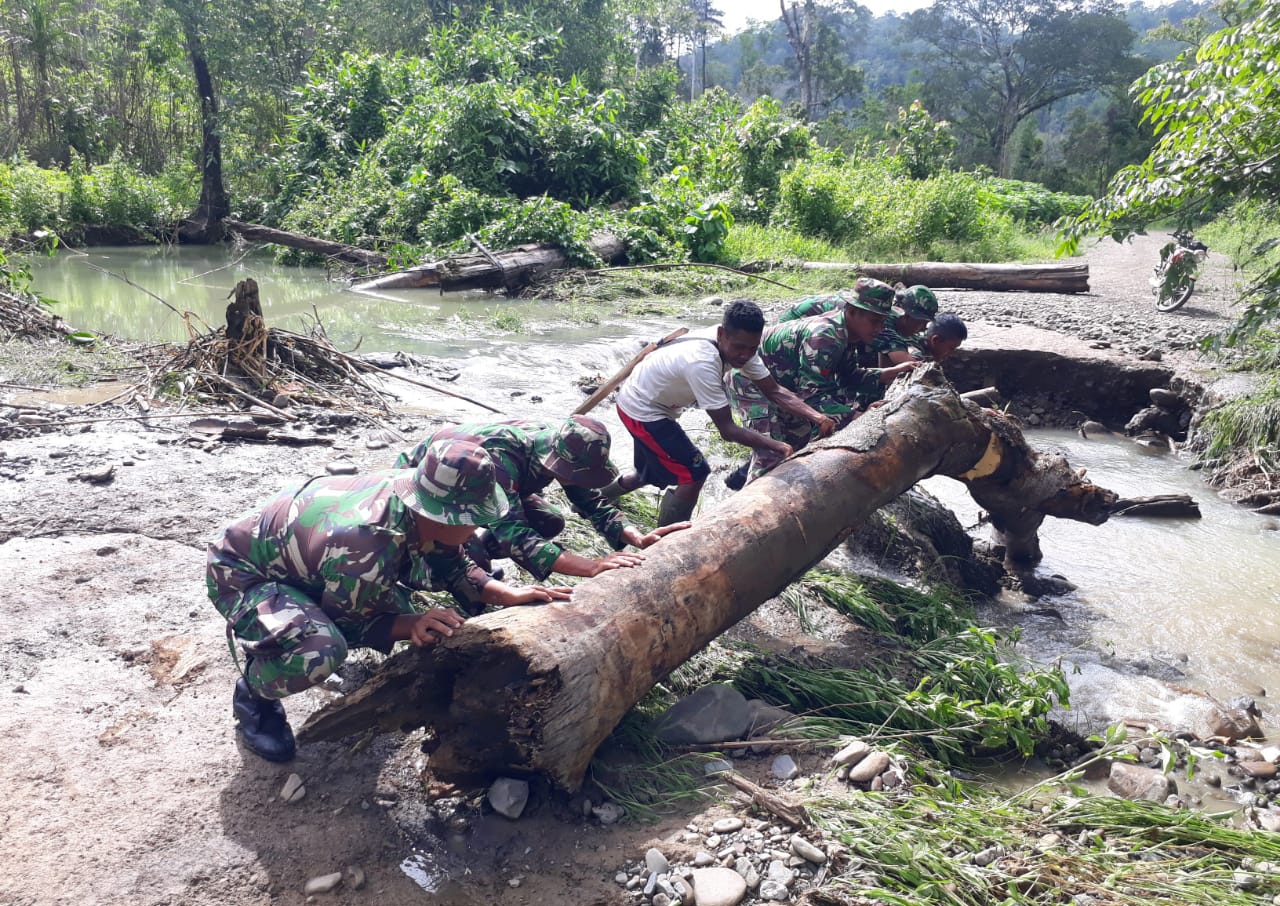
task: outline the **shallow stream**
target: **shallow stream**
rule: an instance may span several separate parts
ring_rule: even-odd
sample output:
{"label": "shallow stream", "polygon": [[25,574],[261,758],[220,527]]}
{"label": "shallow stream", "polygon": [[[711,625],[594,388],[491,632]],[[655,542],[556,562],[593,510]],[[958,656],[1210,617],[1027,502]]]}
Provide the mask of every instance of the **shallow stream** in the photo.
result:
{"label": "shallow stream", "polygon": [[[1126,717],[1176,720],[1166,683],[1188,686],[1223,699],[1255,695],[1269,723],[1280,724],[1280,715],[1270,714],[1265,694],[1280,688],[1280,522],[1224,503],[1173,455],[1155,455],[1119,437],[1084,440],[1071,433],[1040,431],[1029,436],[1038,446],[1062,449],[1074,467],[1088,467],[1091,479],[1128,497],[1185,491],[1200,501],[1202,520],[1115,519],[1100,527],[1048,519],[1042,531],[1043,571],[1061,574],[1079,587],[1071,594],[1030,604],[1010,598],[983,615],[1000,623],[1023,625],[1023,648],[1034,660],[1063,662],[1073,687],[1073,709],[1088,727]],[[538,301],[513,301],[481,293],[441,295],[428,290],[358,295],[327,279],[321,270],[279,266],[263,255],[235,257],[222,250],[99,248],[87,255],[67,253],[34,262],[34,289],[59,301],[58,312],[75,327],[143,341],[182,341],[187,335],[182,318],[158,301],[101,268],[131,280],[211,325],[221,325],[230,287],[246,276],[258,280],[267,323],[303,332],[319,321],[339,348],[366,352],[400,350],[442,359],[463,373],[457,387],[515,416],[564,414],[582,399],[577,380],[612,373],[647,340],[668,332],[680,320]],[[977,510],[957,482],[935,478],[925,485],[955,509],[965,524],[976,524]],[[630,461],[629,439],[606,406],[596,411],[616,430],[615,460]],[[457,419],[486,418],[485,412],[462,405],[440,411]],[[422,402],[410,387],[392,384],[408,403]],[[705,417],[692,415],[690,427],[706,425]],[[708,309],[704,321],[712,324],[719,310]]]}

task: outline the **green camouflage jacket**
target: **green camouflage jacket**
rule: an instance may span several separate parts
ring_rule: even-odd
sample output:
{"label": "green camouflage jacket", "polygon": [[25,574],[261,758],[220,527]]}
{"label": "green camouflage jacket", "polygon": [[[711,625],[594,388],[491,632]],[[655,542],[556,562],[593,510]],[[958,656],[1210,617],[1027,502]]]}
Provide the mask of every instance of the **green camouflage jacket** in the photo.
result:
{"label": "green camouflage jacket", "polygon": [[761,357],[778,383],[805,399],[818,396],[851,400],[877,397],[873,394],[880,388],[879,350],[874,344],[850,343],[842,307],[817,316],[783,322],[766,329],[760,348]]}
{"label": "green camouflage jacket", "polygon": [[[312,598],[337,625],[352,646],[360,646],[378,616],[420,612],[411,595],[414,590],[448,591],[470,612],[480,608],[480,591],[490,578],[467,558],[460,548],[436,544],[420,549],[413,516],[392,490],[393,470],[354,476],[321,476],[283,492],[269,501],[261,511],[244,517],[226,528],[210,547],[207,582],[212,599],[240,594],[261,583],[274,581],[299,589]],[[223,614],[234,624],[244,615],[231,612]]]}
{"label": "green camouflage jacket", "polygon": [[[512,559],[541,581],[551,574],[553,565],[563,551],[563,547],[539,534],[526,518],[521,498],[539,493],[556,479],[542,466],[533,438],[533,434],[557,430],[561,421],[525,419],[488,423],[466,424],[437,431],[411,450],[401,454],[396,463],[397,469],[416,466],[430,442],[441,439],[468,440],[481,446],[495,462],[497,483],[508,496],[511,506],[505,518],[485,526],[499,542],[510,547]],[[627,524],[622,514],[600,491],[571,485],[561,485],[574,511],[590,522],[616,551],[626,546],[621,536]]]}

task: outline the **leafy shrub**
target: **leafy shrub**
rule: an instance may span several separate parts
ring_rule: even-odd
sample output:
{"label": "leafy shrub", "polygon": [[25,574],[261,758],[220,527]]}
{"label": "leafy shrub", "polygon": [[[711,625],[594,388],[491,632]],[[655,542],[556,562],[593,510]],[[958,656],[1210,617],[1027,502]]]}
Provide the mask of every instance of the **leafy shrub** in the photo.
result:
{"label": "leafy shrub", "polygon": [[985,181],[981,188],[983,206],[993,210],[1009,214],[1015,221],[1030,225],[1048,225],[1065,216],[1078,217],[1092,201],[1088,196],[1076,195],[1052,191],[1039,184],[1008,179],[990,178]]}
{"label": "leafy shrub", "polygon": [[775,206],[782,174],[797,161],[808,156],[814,148],[814,141],[805,124],[782,112],[780,104],[770,97],[762,97],[750,107],[739,123],[736,132],[738,147],[738,167],[740,175],[740,214],[748,219],[766,219]]}

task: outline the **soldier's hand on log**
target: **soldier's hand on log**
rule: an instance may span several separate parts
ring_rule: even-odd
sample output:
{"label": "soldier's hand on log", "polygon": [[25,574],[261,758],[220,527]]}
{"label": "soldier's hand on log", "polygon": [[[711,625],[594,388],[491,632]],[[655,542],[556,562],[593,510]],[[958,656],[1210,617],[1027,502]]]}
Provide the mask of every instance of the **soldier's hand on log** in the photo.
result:
{"label": "soldier's hand on log", "polygon": [[770,444],[769,448],[775,451],[783,458],[789,457],[794,451],[792,447],[787,443],[770,439]]}
{"label": "soldier's hand on log", "polygon": [[451,609],[437,608],[416,616],[411,626],[409,639],[415,646],[428,647],[436,644],[444,638],[452,636],[455,630],[463,625],[464,619]]}
{"label": "soldier's hand on log", "polygon": [[836,425],[835,421],[830,417],[822,414],[819,419],[814,423],[818,430],[819,437],[823,438],[828,437],[834,432]]}
{"label": "soldier's hand on log", "polygon": [[642,549],[650,547],[662,538],[671,533],[684,530],[691,526],[691,522],[685,521],[662,526],[644,535],[636,534],[634,540],[627,539],[629,544]]}
{"label": "soldier's hand on log", "polygon": [[614,569],[638,566],[644,561],[643,555],[637,553],[625,551],[618,551],[596,560],[593,575],[598,575],[602,572]]}
{"label": "soldier's hand on log", "polygon": [[914,370],[922,364],[919,360],[910,360],[881,370],[881,383],[888,384],[901,375]]}
{"label": "soldier's hand on log", "polygon": [[[491,582],[486,588],[486,602],[501,607],[546,603],[569,600],[572,594],[572,588],[551,586],[532,586],[514,587],[499,583]],[[493,588],[499,586],[500,590]]]}

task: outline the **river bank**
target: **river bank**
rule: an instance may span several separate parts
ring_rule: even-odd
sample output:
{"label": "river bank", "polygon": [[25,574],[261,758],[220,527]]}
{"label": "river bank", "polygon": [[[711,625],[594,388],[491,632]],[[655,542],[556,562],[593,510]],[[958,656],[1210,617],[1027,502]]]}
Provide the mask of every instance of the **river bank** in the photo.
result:
{"label": "river bank", "polygon": [[[87,423],[52,431],[15,413],[0,463],[0,560],[7,580],[0,692],[7,704],[0,726],[11,746],[0,779],[20,805],[6,812],[0,852],[16,868],[0,880],[0,895],[15,903],[302,903],[307,880],[357,865],[366,879],[363,888],[349,882],[325,899],[353,903],[541,903],[569,898],[582,904],[637,902],[618,879],[651,844],[698,833],[704,845],[714,818],[747,811],[740,805],[678,807],[654,826],[585,819],[580,804],[537,795],[531,812],[514,823],[481,807],[482,790],[457,796],[424,794],[419,738],[380,737],[364,748],[327,745],[304,749],[292,766],[270,766],[238,751],[231,733],[229,698],[233,672],[219,622],[202,591],[203,546],[223,524],[300,475],[321,473],[335,461],[369,470],[387,466],[403,442],[440,423],[475,418],[480,412],[461,401],[423,394],[389,382],[384,388],[400,396],[385,427],[342,420],[315,428],[323,443],[302,447],[220,442],[194,435],[179,421]],[[561,363],[527,358],[514,342],[488,361],[461,361],[453,390],[541,413],[564,413],[582,396],[570,377],[614,368],[627,351],[617,341]],[[464,838],[454,877],[431,896],[400,865],[416,848],[427,854],[450,829]],[[807,630],[792,610],[777,608],[761,615],[760,633],[801,636]],[[1014,329],[980,317],[981,300],[944,292],[944,307],[976,306],[966,312],[978,336]],[[4,402],[44,408],[58,396],[5,387]],[[334,692],[322,691],[290,701],[290,716],[297,722]],[[291,805],[277,795],[294,771],[307,782],[306,798]],[[1048,306],[1028,296],[1002,303],[1029,319]],[[441,826],[437,798],[453,799],[459,824]],[[827,771],[824,752],[801,758],[809,779]],[[547,387],[536,395],[510,371],[522,365]],[[1061,323],[1081,332],[1089,323],[1082,307]],[[802,797],[818,791],[803,779],[789,790]],[[755,762],[750,773],[764,782],[767,762]],[[1118,344],[1094,354],[1122,357]],[[1100,287],[1095,307],[1111,303]]]}

